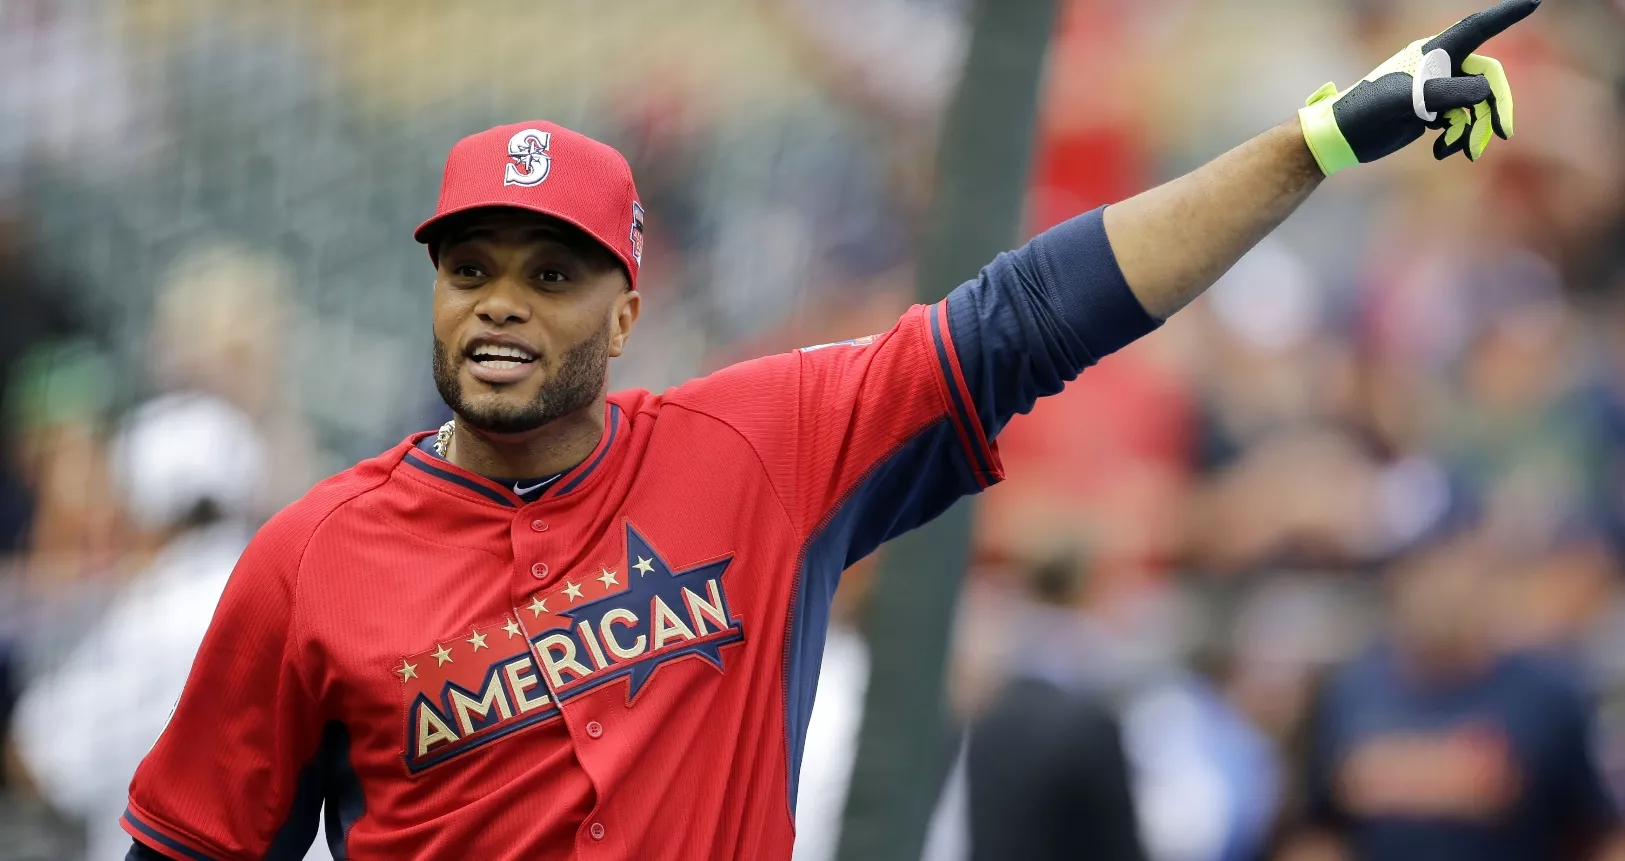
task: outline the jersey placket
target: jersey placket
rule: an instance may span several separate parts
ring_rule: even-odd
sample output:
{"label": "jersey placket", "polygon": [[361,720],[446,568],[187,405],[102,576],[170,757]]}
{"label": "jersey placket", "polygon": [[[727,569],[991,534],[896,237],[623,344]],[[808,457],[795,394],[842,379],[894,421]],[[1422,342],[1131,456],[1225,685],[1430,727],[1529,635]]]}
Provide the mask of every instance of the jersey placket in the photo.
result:
{"label": "jersey placket", "polygon": [[[572,526],[574,510],[585,507],[577,494],[565,497],[547,496],[518,510],[510,530],[514,559],[512,594],[514,610],[530,643],[537,674],[557,707],[570,737],[577,764],[583,769],[601,800],[603,786],[593,767],[595,749],[602,746],[611,733],[589,697],[574,697],[571,682],[579,682],[583,673],[601,672],[610,664],[593,631],[572,629],[569,619],[558,614],[576,604],[602,595],[617,586],[619,565],[589,546],[591,536]],[[604,846],[609,833],[600,819],[598,805],[577,832],[577,857]]]}

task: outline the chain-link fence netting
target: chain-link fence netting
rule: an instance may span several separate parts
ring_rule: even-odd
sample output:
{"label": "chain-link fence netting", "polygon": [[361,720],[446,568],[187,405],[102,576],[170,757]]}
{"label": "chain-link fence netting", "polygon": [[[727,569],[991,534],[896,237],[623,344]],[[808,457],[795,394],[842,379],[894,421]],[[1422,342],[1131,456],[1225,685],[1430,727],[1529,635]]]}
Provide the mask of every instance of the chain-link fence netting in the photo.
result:
{"label": "chain-link fence netting", "polygon": [[[799,311],[841,301],[843,289],[896,275],[909,259],[912,196],[928,135],[905,118],[856,108],[796,67],[796,53],[820,49],[789,29],[807,9],[748,3],[643,3],[599,9],[558,4],[527,10],[475,3],[263,4],[250,11],[211,3],[16,2],[6,5],[4,152],[14,211],[38,266],[63,280],[62,298],[108,351],[121,398],[151,388],[152,357],[168,344],[214,337],[209,331],[154,329],[163,293],[223,246],[233,250],[232,267],[255,269],[259,306],[238,307],[218,296],[220,323],[278,343],[277,397],[307,418],[331,469],[424,422],[437,405],[426,385],[428,288],[433,272],[409,234],[434,206],[441,159],[458,136],[519,117],[546,117],[617,145],[633,163],[650,215],[649,325],[620,373],[626,384],[659,388],[691,377],[723,346],[790,324]],[[229,276],[203,293],[236,291]],[[902,96],[928,102],[935,91]]]}

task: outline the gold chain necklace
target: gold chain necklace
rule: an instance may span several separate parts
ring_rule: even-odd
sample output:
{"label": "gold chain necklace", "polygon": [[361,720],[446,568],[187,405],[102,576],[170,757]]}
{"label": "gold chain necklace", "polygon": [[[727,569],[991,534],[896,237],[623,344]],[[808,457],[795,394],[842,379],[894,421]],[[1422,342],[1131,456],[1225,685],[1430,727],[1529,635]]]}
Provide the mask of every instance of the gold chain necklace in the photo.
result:
{"label": "gold chain necklace", "polygon": [[434,451],[437,456],[443,459],[447,458],[447,452],[453,434],[455,419],[446,422],[442,425],[437,433],[433,446]]}

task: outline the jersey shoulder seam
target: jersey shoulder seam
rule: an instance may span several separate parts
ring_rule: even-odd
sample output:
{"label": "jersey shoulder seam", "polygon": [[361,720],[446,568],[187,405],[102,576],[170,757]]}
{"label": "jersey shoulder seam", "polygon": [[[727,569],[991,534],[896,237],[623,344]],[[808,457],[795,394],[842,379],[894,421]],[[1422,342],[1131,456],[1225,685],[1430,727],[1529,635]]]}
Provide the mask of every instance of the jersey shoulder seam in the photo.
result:
{"label": "jersey shoulder seam", "polygon": [[[348,491],[337,499],[330,502],[326,511],[307,529],[302,537],[298,559],[295,565],[293,581],[291,585],[292,597],[290,612],[291,623],[290,628],[291,641],[298,643],[301,635],[300,590],[306,556],[315,536],[333,515],[365,495],[382,486],[393,474],[393,466],[369,484]],[[306,670],[302,663],[295,662],[296,675],[313,703],[318,701],[311,685],[305,674]]]}
{"label": "jersey shoulder seam", "polygon": [[[788,522],[795,529],[800,531],[802,526],[793,515],[791,509],[783,497],[781,489],[777,487],[760,453],[748,437],[736,428],[727,420],[695,405],[674,400],[665,400],[662,405],[682,410],[712,420],[725,427],[739,438],[757,461],[759,468]],[[643,407],[640,412],[647,411],[653,415],[658,415],[656,410]]]}

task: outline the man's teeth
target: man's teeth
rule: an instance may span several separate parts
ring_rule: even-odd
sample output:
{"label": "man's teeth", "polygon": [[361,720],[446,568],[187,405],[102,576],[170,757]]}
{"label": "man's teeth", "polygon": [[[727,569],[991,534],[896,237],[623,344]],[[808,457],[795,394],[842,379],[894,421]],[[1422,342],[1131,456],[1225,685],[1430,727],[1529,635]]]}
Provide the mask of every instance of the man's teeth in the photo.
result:
{"label": "man's teeth", "polygon": [[473,356],[474,360],[488,367],[496,369],[508,369],[533,360],[533,356],[518,348],[502,345],[483,345],[475,349]]}

